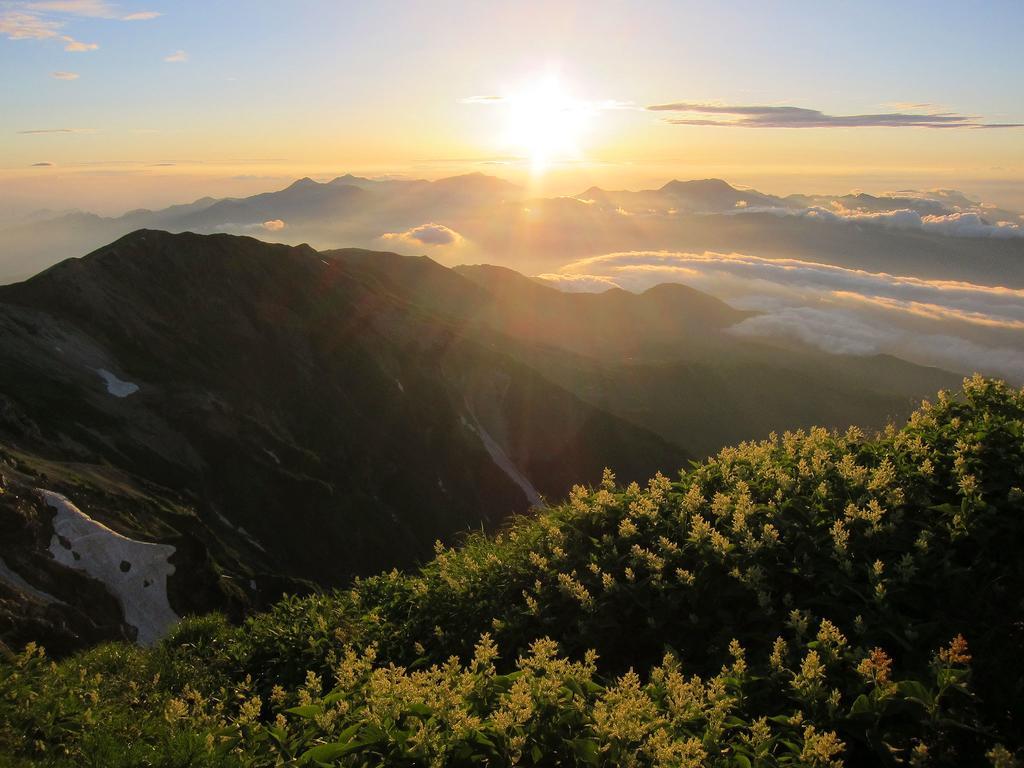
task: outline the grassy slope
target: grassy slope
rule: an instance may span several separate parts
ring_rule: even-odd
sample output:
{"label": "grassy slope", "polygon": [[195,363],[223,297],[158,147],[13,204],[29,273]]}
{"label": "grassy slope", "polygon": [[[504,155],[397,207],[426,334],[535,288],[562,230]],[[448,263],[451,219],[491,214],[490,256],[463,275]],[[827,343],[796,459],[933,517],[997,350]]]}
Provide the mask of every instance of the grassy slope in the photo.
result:
{"label": "grassy slope", "polygon": [[0,665],[0,749],[26,764],[95,765],[454,764],[806,766],[983,764],[1010,765],[1024,725],[1022,639],[1024,568],[1018,553],[1024,536],[1024,394],[979,378],[966,383],[963,393],[921,408],[905,427],[872,438],[814,430],[728,450],[672,480],[660,477],[641,487],[576,489],[568,504],[517,522],[497,538],[474,536],[458,549],[443,549],[417,574],[390,573],[358,582],[348,593],[288,600],[236,629],[216,617],[191,619],[155,651],[111,644],[52,666],[32,648]]}

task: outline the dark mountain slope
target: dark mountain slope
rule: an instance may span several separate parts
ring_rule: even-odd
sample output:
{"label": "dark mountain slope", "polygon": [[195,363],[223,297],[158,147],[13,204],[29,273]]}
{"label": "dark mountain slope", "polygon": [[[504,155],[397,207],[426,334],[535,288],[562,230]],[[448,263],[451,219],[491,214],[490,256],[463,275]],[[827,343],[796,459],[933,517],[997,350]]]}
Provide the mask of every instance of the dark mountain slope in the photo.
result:
{"label": "dark mountain slope", "polygon": [[[886,355],[863,357],[825,353],[806,346],[785,347],[755,342],[730,334],[729,327],[749,316],[702,292],[677,284],[661,284],[639,295],[616,289],[599,294],[565,293],[540,284],[511,270],[490,265],[461,266],[449,271],[429,260],[393,257],[374,259],[371,252],[337,252],[332,257],[365,263],[394,290],[462,319],[467,332],[491,340],[533,369],[597,407],[657,433],[697,455],[707,455],[732,442],[757,438],[770,432],[814,425],[879,428],[889,419],[904,419],[917,400],[938,389],[955,386],[961,377],[942,370],[917,365]],[[474,292],[459,276],[471,281],[487,295]]]}
{"label": "dark mountain slope", "polygon": [[713,455],[726,443],[754,439],[772,432],[822,425],[837,429],[853,423],[869,430],[881,428],[888,420],[903,421],[912,408],[913,398],[934,389],[954,386],[961,378],[947,371],[919,366],[888,356],[855,357],[773,347],[726,340],[714,356],[701,351],[690,359],[585,365],[563,355],[529,352],[526,362],[587,401],[640,426],[644,426],[681,445],[697,456]]}
{"label": "dark mountain slope", "polygon": [[543,498],[560,499],[574,481],[595,482],[607,464],[625,481],[681,464],[691,454],[711,452],[726,442],[809,424],[875,426],[906,413],[912,398],[955,382],[951,375],[888,358],[857,358],[756,344],[730,335],[728,328],[747,315],[686,286],[663,285],[638,295],[619,290],[598,294],[565,294],[505,269],[484,266],[447,269],[429,259],[352,249],[319,253],[306,246],[269,245],[247,238],[138,231],[82,259],[69,260],[22,284],[0,288],[0,445],[5,445],[13,491],[0,501],[11,539],[35,544],[0,548],[0,557],[17,576],[69,606],[39,605],[22,589],[8,613],[10,632],[27,631],[19,611],[72,647],[77,637],[132,636],[132,629],[74,612],[83,577],[56,571],[50,556],[56,514],[32,488],[61,492],[87,516],[137,540],[175,547],[167,595],[176,612],[220,608],[238,615],[286,591],[344,583],[351,575],[422,560],[433,542],[482,525],[486,529]]}
{"label": "dark mountain slope", "polygon": [[737,310],[709,295],[680,284],[662,284],[638,295],[617,288],[601,293],[566,293],[541,284],[507,268],[485,265],[455,267],[455,271],[484,288],[493,299],[478,320],[508,335],[534,343],[547,344],[599,358],[619,359],[637,356],[665,355],[675,358],[751,314]]}
{"label": "dark mountain slope", "polygon": [[[320,255],[308,247],[276,246],[245,238],[140,231],[84,258],[65,262],[24,283],[0,288],[0,385],[4,406],[0,442],[42,460],[110,465],[159,487],[194,509],[196,531],[184,531],[174,518],[151,508],[142,529],[160,541],[182,535],[212,552],[228,540],[239,554],[210,566],[237,574],[237,561],[256,573],[339,585],[355,574],[413,562],[429,553],[432,542],[470,528],[489,527],[541,497],[561,498],[577,479],[595,481],[608,463],[631,478],[684,461],[685,453],[647,432],[594,409],[505,354],[467,337],[457,323],[431,312],[366,270]],[[81,504],[84,512],[102,519],[105,513]]]}

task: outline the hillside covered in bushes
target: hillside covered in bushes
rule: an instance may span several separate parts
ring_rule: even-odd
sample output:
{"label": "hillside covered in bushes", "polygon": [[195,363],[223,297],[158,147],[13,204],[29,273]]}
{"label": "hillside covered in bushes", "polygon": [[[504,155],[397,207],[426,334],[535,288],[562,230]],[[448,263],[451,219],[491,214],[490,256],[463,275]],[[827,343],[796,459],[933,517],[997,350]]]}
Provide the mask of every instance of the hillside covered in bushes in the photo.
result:
{"label": "hillside covered in bushes", "polygon": [[350,590],[285,601],[236,627],[216,615],[187,619],[155,649],[109,644],[54,663],[41,648],[11,649],[0,664],[0,752],[14,766],[532,765],[683,766],[1012,766],[1024,743],[1024,560],[1024,392],[977,377],[918,409],[904,426],[873,436],[814,429],[739,445],[674,476],[621,488],[610,471],[597,488],[576,487],[565,504],[514,520],[498,536],[471,535],[456,549],[438,546],[434,559],[414,573],[392,572],[354,582]]}

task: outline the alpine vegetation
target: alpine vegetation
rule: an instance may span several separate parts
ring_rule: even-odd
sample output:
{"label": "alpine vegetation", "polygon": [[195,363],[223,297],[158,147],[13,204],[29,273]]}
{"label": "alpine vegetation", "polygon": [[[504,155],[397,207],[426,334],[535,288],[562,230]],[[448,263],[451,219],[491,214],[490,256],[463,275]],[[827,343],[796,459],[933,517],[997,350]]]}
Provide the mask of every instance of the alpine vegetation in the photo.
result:
{"label": "alpine vegetation", "polygon": [[1024,620],[1024,392],[977,376],[916,410],[905,425],[874,436],[812,428],[739,445],[679,473],[621,487],[609,470],[598,487],[575,487],[567,502],[512,519],[497,535],[472,534],[458,547],[437,546],[435,557],[414,573],[391,572],[356,581],[349,590],[288,599],[234,627],[218,615],[188,618],[152,649],[111,643],[56,662],[36,645],[8,652],[0,666],[0,750],[16,766],[526,765],[775,767],[1016,765],[1024,729]]}

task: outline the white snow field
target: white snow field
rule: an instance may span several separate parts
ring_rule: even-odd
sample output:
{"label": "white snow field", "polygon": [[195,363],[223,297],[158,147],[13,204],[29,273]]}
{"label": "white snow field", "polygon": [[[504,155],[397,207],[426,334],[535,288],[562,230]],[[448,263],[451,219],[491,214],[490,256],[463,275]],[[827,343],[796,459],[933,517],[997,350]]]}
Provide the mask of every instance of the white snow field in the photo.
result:
{"label": "white snow field", "polygon": [[153,645],[180,619],[170,607],[167,595],[167,578],[176,569],[167,560],[176,551],[173,546],[138,541],[125,537],[89,517],[60,493],[39,489],[46,504],[58,511],[53,522],[54,532],[49,549],[55,560],[67,567],[81,571],[104,584],[121,605],[125,623],[137,629],[137,642],[141,645]]}

